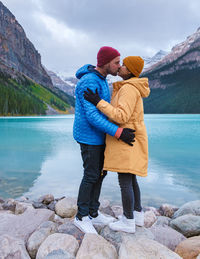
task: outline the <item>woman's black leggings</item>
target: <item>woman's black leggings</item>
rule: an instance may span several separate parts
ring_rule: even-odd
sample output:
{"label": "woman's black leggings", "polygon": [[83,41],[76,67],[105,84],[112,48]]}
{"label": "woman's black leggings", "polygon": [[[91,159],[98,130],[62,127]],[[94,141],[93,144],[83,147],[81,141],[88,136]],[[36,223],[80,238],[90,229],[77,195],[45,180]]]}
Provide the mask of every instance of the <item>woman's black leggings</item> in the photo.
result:
{"label": "woman's black leggings", "polygon": [[140,190],[139,186],[137,182],[136,175],[128,173],[118,173],[118,177],[119,183],[121,190],[122,203],[123,209],[123,214],[129,219],[134,219],[133,210],[140,211],[138,212],[142,211],[140,195]]}

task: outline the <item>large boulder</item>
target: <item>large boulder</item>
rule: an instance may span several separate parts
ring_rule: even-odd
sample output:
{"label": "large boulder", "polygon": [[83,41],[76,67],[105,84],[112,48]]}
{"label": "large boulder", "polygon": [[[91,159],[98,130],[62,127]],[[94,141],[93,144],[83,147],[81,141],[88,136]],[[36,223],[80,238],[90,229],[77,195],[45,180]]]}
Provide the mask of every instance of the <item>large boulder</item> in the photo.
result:
{"label": "large boulder", "polygon": [[85,235],[80,248],[79,249],[77,254],[76,259],[92,259],[96,258],[103,259],[117,259],[118,257],[116,249],[112,244],[107,241],[102,237],[98,235],[94,234],[85,234]]}
{"label": "large boulder", "polygon": [[187,214],[174,219],[175,220],[170,221],[170,226],[184,235],[184,236],[189,237],[195,236],[200,234],[200,216],[195,216],[191,214]]}
{"label": "large boulder", "polygon": [[175,251],[176,246],[181,242],[184,240],[186,240],[185,236],[170,227],[166,226],[167,225],[163,226],[155,225],[156,226],[152,226],[150,229],[154,236],[156,241],[164,245],[173,251]]}
{"label": "large boulder", "polygon": [[107,226],[100,231],[100,235],[115,246],[117,250],[118,250],[122,242],[123,241],[127,239],[127,238],[132,240],[132,242],[135,242],[136,239],[146,237],[144,238],[154,239],[154,236],[150,230],[143,227],[136,227],[136,232],[133,234],[123,232],[119,231],[114,231],[112,230]]}
{"label": "large boulder", "polygon": [[72,255],[68,252],[61,249],[57,249],[59,250],[54,250],[48,254],[48,255],[43,258],[44,259],[75,259],[75,256]]}
{"label": "large boulder", "polygon": [[41,245],[38,250],[36,257],[36,259],[42,259],[46,256],[51,252],[55,250],[61,249],[69,253],[73,256],[75,256],[79,247],[78,241],[72,236],[67,234],[57,233],[56,233],[47,237],[45,240]]}
{"label": "large boulder", "polygon": [[0,258],[2,259],[6,258],[7,259],[30,259],[30,257],[27,252],[25,246],[24,241],[7,235],[1,235],[0,238]]}
{"label": "large boulder", "polygon": [[144,226],[147,228],[151,227],[156,221],[157,220],[157,216],[155,215],[154,211],[150,210],[149,211],[145,211],[144,216]]}
{"label": "large boulder", "polygon": [[23,214],[17,215],[6,213],[1,214],[0,219],[0,235],[6,234],[15,238],[24,240],[26,244],[26,242],[29,237],[35,230],[38,226],[44,222],[49,220],[53,220],[54,218],[55,213],[49,210],[45,209],[27,209]]}
{"label": "large boulder", "polygon": [[163,216],[158,216],[157,220],[155,222],[152,226],[169,226],[170,222],[171,219],[169,217]]}
{"label": "large boulder", "polygon": [[68,197],[58,201],[55,206],[55,210],[56,214],[64,218],[70,218],[74,216],[76,214],[77,210],[77,204],[76,199]]}
{"label": "large boulder", "polygon": [[74,225],[72,221],[69,221],[59,226],[57,232],[61,233],[70,234],[68,235],[73,235],[79,243],[79,245],[80,245],[84,237],[85,233],[84,233],[78,228]]}
{"label": "large boulder", "polygon": [[145,238],[136,239],[134,243],[130,238],[130,240],[126,240],[126,242],[122,242],[122,243],[119,250],[119,259],[169,259],[167,258],[174,259],[181,259],[181,257],[163,245],[153,240]]}
{"label": "large boulder", "polygon": [[176,247],[175,252],[185,259],[195,259],[200,253],[200,236],[197,236],[189,238],[184,241],[183,241]]}
{"label": "large boulder", "polygon": [[28,240],[27,245],[27,249],[31,258],[35,258],[38,250],[43,241],[51,234],[55,232],[56,230],[56,224],[50,221],[45,221],[47,222],[42,223],[31,235]]}
{"label": "large boulder", "polygon": [[197,201],[192,201],[185,204],[178,209],[174,214],[173,218],[176,218],[187,214],[191,214],[196,216],[200,216],[200,200],[195,200]]}

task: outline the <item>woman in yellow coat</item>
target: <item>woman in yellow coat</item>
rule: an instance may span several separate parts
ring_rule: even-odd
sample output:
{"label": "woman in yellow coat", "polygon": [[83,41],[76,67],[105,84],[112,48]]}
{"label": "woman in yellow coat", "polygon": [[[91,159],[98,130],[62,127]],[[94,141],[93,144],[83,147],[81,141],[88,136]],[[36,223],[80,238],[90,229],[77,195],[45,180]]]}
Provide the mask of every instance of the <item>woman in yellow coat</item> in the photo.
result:
{"label": "woman in yellow coat", "polygon": [[104,164],[104,170],[118,172],[119,183],[121,190],[123,210],[123,216],[116,222],[109,224],[110,228],[114,230],[123,231],[131,233],[135,233],[135,225],[143,226],[144,222],[144,214],[142,210],[140,198],[140,190],[137,182],[136,175],[145,177],[147,176],[148,158],[148,141],[146,129],[144,122],[143,98],[148,97],[150,90],[147,78],[139,78],[139,76],[142,71],[144,64],[144,62],[142,58],[138,56],[130,56],[123,59],[123,64],[120,69],[118,75],[122,77],[124,81],[120,81],[113,84],[113,92],[111,102],[110,104],[99,97],[98,92],[94,93],[89,89],[84,95],[85,99],[92,103],[103,113],[122,128],[130,128],[135,130],[135,138],[134,145],[128,145],[119,140],[114,137],[107,135],[106,138],[106,144]]}

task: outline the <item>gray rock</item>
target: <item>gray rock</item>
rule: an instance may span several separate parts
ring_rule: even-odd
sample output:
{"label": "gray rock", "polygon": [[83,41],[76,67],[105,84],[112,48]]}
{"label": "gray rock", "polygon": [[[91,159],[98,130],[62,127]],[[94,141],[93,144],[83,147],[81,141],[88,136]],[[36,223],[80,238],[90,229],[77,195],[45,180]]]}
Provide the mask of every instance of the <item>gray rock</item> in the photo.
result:
{"label": "gray rock", "polygon": [[159,209],[160,212],[162,216],[164,216],[172,218],[174,214],[178,209],[178,207],[173,205],[167,204],[162,204]]}
{"label": "gray rock", "polygon": [[200,200],[195,200],[197,201],[192,201],[185,204],[178,209],[174,214],[173,219],[174,219],[181,216],[188,214],[197,215],[195,216],[200,216]]}
{"label": "gray rock", "polygon": [[27,245],[27,249],[31,258],[35,258],[38,250],[43,241],[51,234],[55,233],[56,229],[56,224],[50,221],[45,221],[47,222],[43,222],[31,235],[28,240]]}
{"label": "gray rock", "polygon": [[109,215],[113,217],[115,217],[115,215],[110,205],[110,201],[108,200],[103,199],[103,200],[100,201],[100,205],[99,210],[103,213]]}
{"label": "gray rock", "polygon": [[4,210],[9,210],[13,212],[15,212],[16,202],[14,199],[7,199],[2,205]]}
{"label": "gray rock", "polygon": [[100,199],[100,205],[99,209],[100,209],[110,206],[110,201],[106,199]]}
{"label": "gray rock", "polygon": [[66,222],[66,223],[59,226],[57,232],[61,233],[70,234],[68,235],[73,235],[79,243],[79,245],[80,245],[84,237],[85,233],[84,233],[76,227],[73,223],[73,221],[69,220],[71,221]]}
{"label": "gray rock", "polygon": [[33,207],[36,209],[41,209],[39,208],[47,209],[47,206],[44,204],[40,202],[35,202],[34,200],[33,205]]}
{"label": "gray rock", "polygon": [[58,226],[63,224],[67,222],[67,221],[71,219],[66,218],[63,218],[59,216],[58,216],[56,213],[53,221],[54,221]]}
{"label": "gray rock", "polygon": [[20,202],[25,202],[29,201],[28,197],[22,196],[16,199],[16,200]]}
{"label": "gray rock", "polygon": [[143,210],[144,212],[151,211],[156,215],[154,216],[161,216],[160,212],[159,211],[159,210],[154,207],[150,206],[145,206],[144,208],[143,206]]}
{"label": "gray rock", "polygon": [[115,217],[118,218],[118,216],[123,214],[123,210],[122,206],[116,205],[112,206],[111,207],[111,208],[113,212]]}
{"label": "gray rock", "polygon": [[17,239],[8,235],[1,235],[0,238],[0,258],[3,259],[30,259],[30,257],[27,252],[25,246],[24,241]]}
{"label": "gray rock", "polygon": [[4,199],[0,197],[0,203],[4,203],[6,201]]}
{"label": "gray rock", "polygon": [[150,211],[145,211],[144,214],[144,226],[147,228],[151,227],[155,222],[157,220],[157,216],[155,214],[153,210],[148,210]]}
{"label": "gray rock", "polygon": [[76,259],[92,259],[96,258],[107,259],[116,259],[118,258],[116,248],[102,237],[98,235],[94,234],[85,234],[84,238],[80,247],[77,254]]}
{"label": "gray rock", "polygon": [[33,209],[33,208],[32,204],[23,202],[16,201],[15,213],[16,215],[21,214],[25,212],[25,210],[29,209]]}
{"label": "gray rock", "polygon": [[101,230],[100,235],[115,246],[117,250],[119,249],[120,245],[124,239],[125,241],[127,237],[133,241],[133,243],[136,239],[145,237],[146,238],[150,239],[154,239],[154,236],[150,230],[143,227],[137,227],[136,225],[136,232],[133,234],[129,234],[129,233],[114,231],[112,230],[107,226]]}
{"label": "gray rock", "polygon": [[195,216],[191,214],[187,214],[176,218],[172,220],[171,219],[170,226],[184,235],[184,236],[189,237],[196,236],[200,234],[200,216]]}
{"label": "gray rock", "polygon": [[181,259],[181,257],[177,254],[173,252],[166,247],[159,243],[153,240],[145,238],[139,238],[134,241],[130,239],[123,242],[122,243],[119,250],[119,259]]}
{"label": "gray rock", "polygon": [[65,196],[63,196],[59,198],[55,198],[55,201],[59,201],[67,197]]}
{"label": "gray rock", "polygon": [[171,219],[169,217],[163,216],[158,216],[158,217],[156,221],[152,226],[169,226],[170,222]]}
{"label": "gray rock", "polygon": [[38,199],[39,204],[40,203],[43,203],[47,205],[54,201],[54,196],[51,194],[47,194],[42,196]]}
{"label": "gray rock", "polygon": [[26,210],[23,214],[17,215],[6,213],[1,214],[0,221],[0,235],[7,234],[10,236],[20,239],[24,240],[26,242],[29,237],[41,223],[45,222],[43,221],[53,220],[55,214],[52,211],[44,209],[28,209],[30,210]]}
{"label": "gray rock", "polygon": [[55,208],[56,214],[62,217],[70,218],[74,216],[76,214],[77,210],[77,204],[76,199],[68,197],[69,198],[65,198],[61,200],[56,203]]}
{"label": "gray rock", "polygon": [[186,240],[185,236],[180,233],[177,231],[165,225],[164,227],[160,225],[161,226],[157,225],[158,226],[152,226],[150,229],[150,230],[153,234],[155,238],[155,242],[156,241],[160,243],[167,247],[173,251],[175,251],[176,246],[181,242],[184,240]]}
{"label": "gray rock", "polygon": [[100,207],[100,211],[104,214],[111,215],[109,216],[115,217],[115,215],[111,207],[109,206],[101,208]]}
{"label": "gray rock", "polygon": [[47,237],[44,242],[40,246],[36,256],[36,259],[42,259],[46,256],[51,252],[55,250],[61,249],[69,253],[74,256],[75,256],[79,247],[78,242],[73,236],[66,234],[59,233],[55,233]]}
{"label": "gray rock", "polygon": [[55,211],[55,209],[56,201],[52,201],[51,203],[47,205],[47,208],[53,211]]}
{"label": "gray rock", "polygon": [[75,257],[68,252],[61,249],[57,249],[59,250],[54,250],[46,256],[45,255],[44,259],[75,259]]}

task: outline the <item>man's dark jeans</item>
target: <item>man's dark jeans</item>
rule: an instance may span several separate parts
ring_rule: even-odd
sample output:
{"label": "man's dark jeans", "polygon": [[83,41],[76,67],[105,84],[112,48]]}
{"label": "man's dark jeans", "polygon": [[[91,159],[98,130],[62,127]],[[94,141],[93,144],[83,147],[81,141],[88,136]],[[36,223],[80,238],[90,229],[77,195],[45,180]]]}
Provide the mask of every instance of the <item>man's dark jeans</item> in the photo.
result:
{"label": "man's dark jeans", "polygon": [[80,185],[77,204],[78,206],[78,211],[77,216],[80,220],[84,216],[90,215],[94,217],[98,215],[98,209],[100,204],[99,202],[99,198],[103,179],[107,172],[102,173],[104,159],[104,155],[105,145],[90,145],[79,143],[80,144],[82,159],[83,161],[84,173],[82,181]]}

